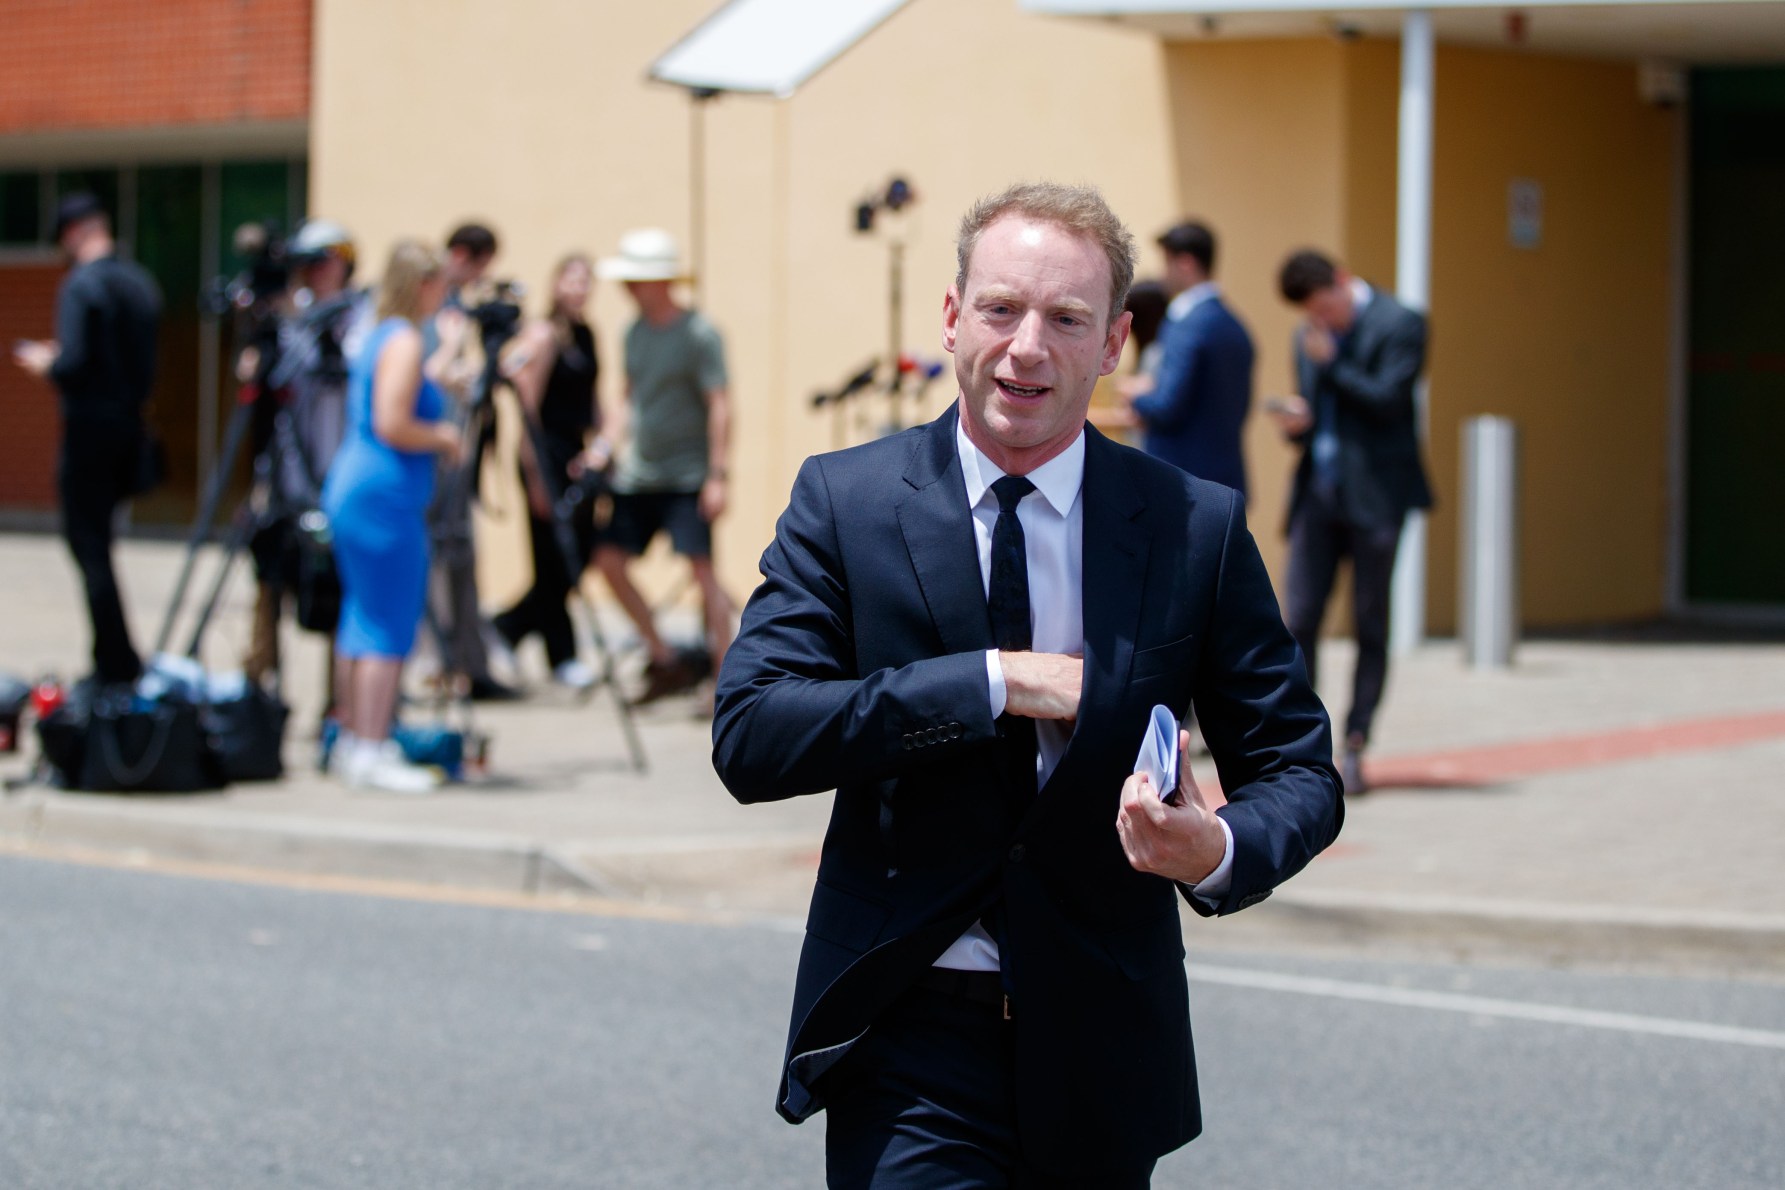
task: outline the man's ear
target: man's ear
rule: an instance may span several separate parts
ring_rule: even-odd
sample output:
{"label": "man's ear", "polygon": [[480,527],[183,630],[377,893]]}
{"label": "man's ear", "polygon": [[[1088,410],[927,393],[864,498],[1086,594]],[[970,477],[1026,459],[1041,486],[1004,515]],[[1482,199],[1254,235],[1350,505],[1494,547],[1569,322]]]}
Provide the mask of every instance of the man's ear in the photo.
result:
{"label": "man's ear", "polygon": [[960,297],[956,285],[951,283],[945,292],[943,316],[943,345],[950,354],[954,353],[959,319],[961,311]]}
{"label": "man's ear", "polygon": [[1133,317],[1132,312],[1126,310],[1111,323],[1105,342],[1105,353],[1100,363],[1100,375],[1109,375],[1115,371],[1119,364],[1131,327]]}

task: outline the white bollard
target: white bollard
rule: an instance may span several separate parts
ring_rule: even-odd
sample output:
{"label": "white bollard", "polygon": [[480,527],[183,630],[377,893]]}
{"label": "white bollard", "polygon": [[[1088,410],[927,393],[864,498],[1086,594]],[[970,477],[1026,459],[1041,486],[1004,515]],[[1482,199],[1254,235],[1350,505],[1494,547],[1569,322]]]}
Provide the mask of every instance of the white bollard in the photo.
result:
{"label": "white bollard", "polygon": [[1461,541],[1459,600],[1459,631],[1468,665],[1477,669],[1509,667],[1519,633],[1517,429],[1508,418],[1481,416],[1466,420],[1462,429]]}

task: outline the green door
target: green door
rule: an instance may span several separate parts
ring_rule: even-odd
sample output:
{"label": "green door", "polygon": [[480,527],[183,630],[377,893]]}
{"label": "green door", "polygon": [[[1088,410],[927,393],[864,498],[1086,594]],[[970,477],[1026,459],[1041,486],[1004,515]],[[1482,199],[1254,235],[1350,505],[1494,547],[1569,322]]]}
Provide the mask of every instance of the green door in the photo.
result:
{"label": "green door", "polygon": [[1693,603],[1785,606],[1785,69],[1706,69],[1694,72],[1691,92],[1690,355],[1686,521],[1686,597]]}

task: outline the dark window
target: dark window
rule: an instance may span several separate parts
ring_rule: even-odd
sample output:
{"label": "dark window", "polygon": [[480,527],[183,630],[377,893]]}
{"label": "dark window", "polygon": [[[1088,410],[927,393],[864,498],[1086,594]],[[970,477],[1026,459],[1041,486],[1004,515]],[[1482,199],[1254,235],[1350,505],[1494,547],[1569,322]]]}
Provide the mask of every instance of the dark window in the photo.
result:
{"label": "dark window", "polygon": [[0,245],[17,246],[39,244],[42,239],[42,222],[40,176],[36,171],[0,171]]}

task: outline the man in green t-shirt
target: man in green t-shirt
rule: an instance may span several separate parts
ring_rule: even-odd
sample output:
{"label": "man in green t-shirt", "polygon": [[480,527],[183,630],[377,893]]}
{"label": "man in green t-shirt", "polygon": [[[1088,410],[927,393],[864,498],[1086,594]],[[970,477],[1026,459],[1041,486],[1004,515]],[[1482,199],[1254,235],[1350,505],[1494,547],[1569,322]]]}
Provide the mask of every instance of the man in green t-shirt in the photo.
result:
{"label": "man in green t-shirt", "polygon": [[622,236],[618,255],[599,261],[598,275],[624,283],[639,312],[625,336],[625,398],[610,421],[609,436],[616,461],[613,482],[613,514],[596,552],[596,563],[650,650],[646,684],[637,701],[643,704],[697,684],[701,668],[667,646],[657,631],[649,607],[630,580],[626,566],[665,530],[676,552],[688,558],[701,591],[712,670],[716,672],[730,640],[734,603],[718,583],[712,560],[711,524],[726,510],[727,498],[730,407],[721,335],[703,315],[678,303],[672,287],[685,276],[673,237],[658,229],[641,229]]}

